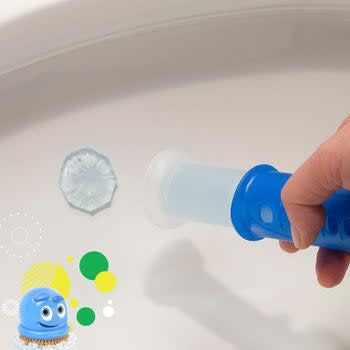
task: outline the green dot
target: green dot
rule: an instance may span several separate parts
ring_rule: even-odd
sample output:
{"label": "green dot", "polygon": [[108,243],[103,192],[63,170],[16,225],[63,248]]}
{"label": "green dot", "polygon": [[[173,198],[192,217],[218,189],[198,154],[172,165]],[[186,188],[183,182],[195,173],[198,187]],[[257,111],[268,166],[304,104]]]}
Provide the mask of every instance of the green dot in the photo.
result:
{"label": "green dot", "polygon": [[99,252],[94,251],[86,254],[81,258],[80,263],[80,270],[83,276],[90,280],[95,280],[96,276],[102,272],[108,271],[109,265],[107,258],[101,253]]}
{"label": "green dot", "polygon": [[79,324],[83,326],[89,326],[93,324],[96,318],[95,313],[92,309],[88,307],[84,307],[79,310],[76,317]]}

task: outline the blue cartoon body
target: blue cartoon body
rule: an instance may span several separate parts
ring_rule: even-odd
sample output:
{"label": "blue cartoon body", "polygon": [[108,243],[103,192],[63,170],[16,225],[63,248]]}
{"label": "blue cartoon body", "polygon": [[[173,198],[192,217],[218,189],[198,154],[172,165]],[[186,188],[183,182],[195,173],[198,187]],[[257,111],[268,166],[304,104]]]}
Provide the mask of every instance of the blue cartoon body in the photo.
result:
{"label": "blue cartoon body", "polygon": [[35,340],[49,340],[56,339],[67,336],[69,334],[69,330],[67,308],[66,302],[62,296],[54,290],[49,288],[37,288],[28,292],[23,298],[20,305],[20,323],[18,330],[20,335]]}

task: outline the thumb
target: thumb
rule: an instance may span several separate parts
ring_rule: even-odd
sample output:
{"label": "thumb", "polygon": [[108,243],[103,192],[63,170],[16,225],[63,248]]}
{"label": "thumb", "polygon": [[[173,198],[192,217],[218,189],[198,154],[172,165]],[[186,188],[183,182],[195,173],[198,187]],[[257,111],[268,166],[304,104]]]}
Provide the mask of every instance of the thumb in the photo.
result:
{"label": "thumb", "polygon": [[[343,172],[344,168],[343,163],[343,156],[349,146],[343,147],[346,132],[348,138],[350,135],[350,124],[347,124],[328,140],[319,147],[316,151],[290,178],[282,190],[282,201],[290,221],[294,245],[299,249],[304,249],[308,247],[313,243],[324,224],[325,219],[325,215],[322,203],[336,191],[344,185]],[[350,164],[346,166],[350,169]]]}

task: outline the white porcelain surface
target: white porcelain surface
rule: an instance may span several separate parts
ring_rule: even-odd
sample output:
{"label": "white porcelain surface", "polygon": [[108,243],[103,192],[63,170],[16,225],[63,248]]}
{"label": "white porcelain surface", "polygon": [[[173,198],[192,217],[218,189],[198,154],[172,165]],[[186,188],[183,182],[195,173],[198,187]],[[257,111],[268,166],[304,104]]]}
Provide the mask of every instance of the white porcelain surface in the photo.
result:
{"label": "white porcelain surface", "polygon": [[[244,2],[213,1],[153,1],[104,2],[91,0],[60,3],[4,23],[0,32],[0,71],[9,73],[0,76],[0,103],[1,215],[5,218],[18,211],[32,213],[40,222],[44,230],[40,253],[23,261],[0,254],[1,278],[0,302],[9,297],[20,298],[20,278],[31,262],[48,259],[64,263],[66,255],[79,256],[89,250],[103,250],[108,257],[119,280],[118,290],[110,296],[99,295],[72,266],[73,295],[96,309],[99,317],[94,326],[86,328],[75,325],[79,349],[182,349],[306,349],[338,350],[349,348],[349,279],[332,291],[318,286],[314,276],[314,248],[291,257],[282,253],[273,241],[246,243],[229,229],[193,224],[167,231],[158,229],[145,217],[142,200],[143,178],[149,162],[156,153],[165,148],[184,149],[193,159],[211,164],[245,169],[257,163],[268,162],[282,170],[293,171],[338,125],[349,112],[350,10],[345,1],[301,2],[261,2],[260,10],[234,11]],[[57,183],[57,176],[65,156],[72,151],[88,145],[109,157],[118,176],[119,187],[111,207],[91,217],[67,206]],[[0,349],[10,348],[10,339],[16,332],[17,318],[6,318],[0,314],[1,336]],[[111,320],[101,316],[108,299],[112,299],[117,312]],[[100,41],[91,40],[119,30],[125,33]],[[256,7],[257,1],[245,1],[244,7]],[[86,42],[73,50],[65,49]],[[286,6],[265,8],[269,4]]]}

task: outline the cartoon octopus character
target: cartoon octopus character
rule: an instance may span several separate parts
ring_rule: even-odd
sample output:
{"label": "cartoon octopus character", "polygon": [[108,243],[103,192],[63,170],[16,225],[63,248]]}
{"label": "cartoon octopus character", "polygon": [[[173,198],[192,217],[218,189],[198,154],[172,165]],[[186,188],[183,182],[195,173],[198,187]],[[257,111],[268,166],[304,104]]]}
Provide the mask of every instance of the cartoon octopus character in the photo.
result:
{"label": "cartoon octopus character", "polygon": [[67,350],[73,347],[74,340],[70,332],[70,328],[68,324],[68,312],[66,303],[63,297],[53,289],[47,288],[35,288],[28,292],[23,298],[20,305],[20,324],[18,327],[19,337],[15,338],[16,345],[19,350],[38,349],[63,349]]}

